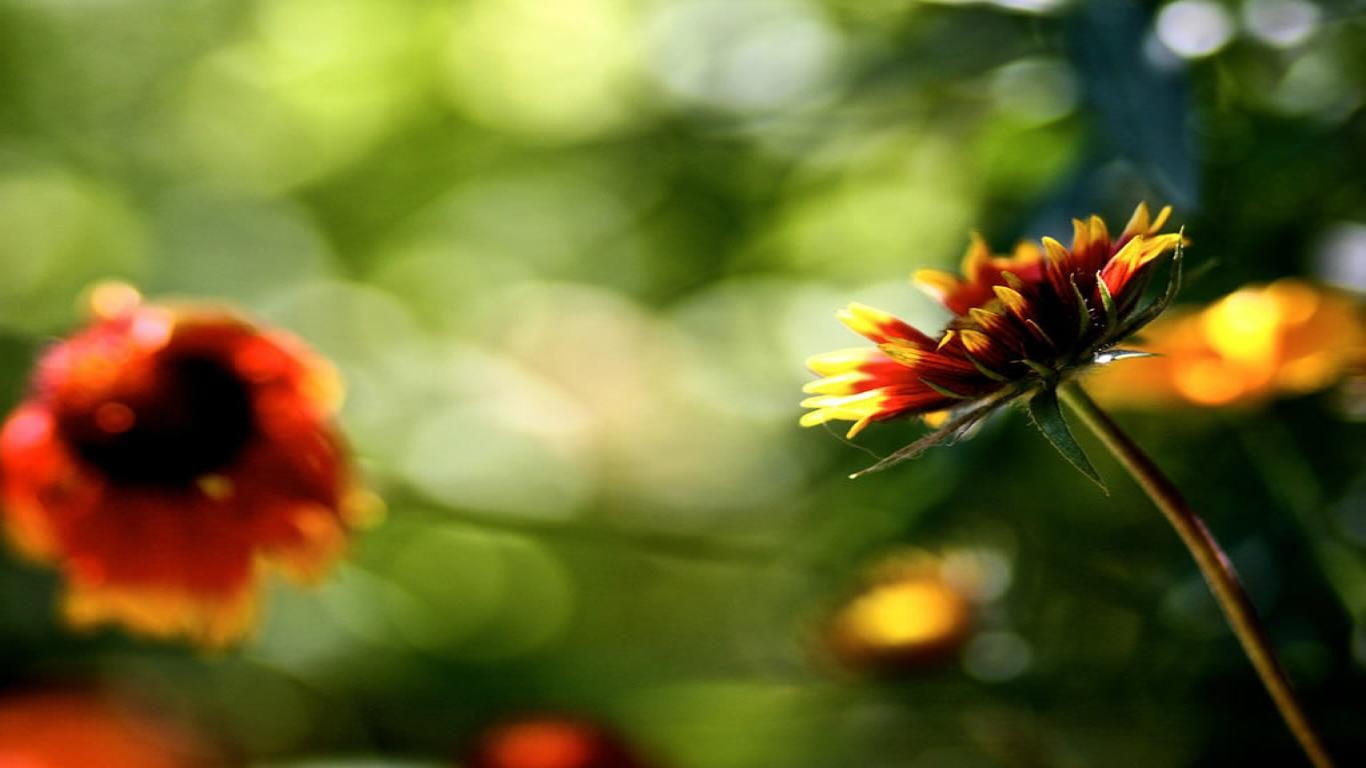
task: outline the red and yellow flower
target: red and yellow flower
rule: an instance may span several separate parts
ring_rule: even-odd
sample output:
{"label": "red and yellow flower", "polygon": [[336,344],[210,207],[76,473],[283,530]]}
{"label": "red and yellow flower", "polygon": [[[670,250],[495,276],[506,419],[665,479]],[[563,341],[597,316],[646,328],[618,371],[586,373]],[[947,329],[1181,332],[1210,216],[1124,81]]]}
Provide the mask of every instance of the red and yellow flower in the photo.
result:
{"label": "red and yellow flower", "polygon": [[366,506],[354,482],[344,446],[331,421],[340,398],[339,380],[331,367],[286,334],[262,329],[226,310],[203,305],[148,305],[127,285],[105,285],[92,292],[93,323],[45,352],[32,381],[30,395],[9,417],[0,433],[5,528],[21,551],[61,568],[67,578],[64,611],[71,624],[82,627],[112,622],[157,636],[184,636],[206,645],[221,645],[243,635],[253,619],[259,564],[268,560],[299,579],[317,578],[344,548],[348,530]]}
{"label": "red and yellow flower", "polygon": [[1112,237],[1100,217],[1075,221],[1071,248],[1048,236],[1037,246],[1022,243],[1010,256],[993,256],[982,238],[974,236],[963,260],[961,276],[935,270],[917,271],[913,281],[955,314],[945,329],[935,338],[884,312],[854,303],[838,314],[843,323],[876,345],[816,355],[807,364],[821,378],[806,385],[802,426],[812,426],[839,420],[854,422],[847,433],[851,438],[871,422],[951,410],[962,417],[945,427],[951,433],[1008,400],[1041,389],[1049,390],[1081,367],[1115,357],[1111,347],[1159,314],[1175,289],[1175,277],[1162,300],[1146,305],[1141,301],[1158,259],[1183,243],[1181,234],[1160,232],[1170,213],[1169,206],[1153,218],[1142,203],[1118,237]]}

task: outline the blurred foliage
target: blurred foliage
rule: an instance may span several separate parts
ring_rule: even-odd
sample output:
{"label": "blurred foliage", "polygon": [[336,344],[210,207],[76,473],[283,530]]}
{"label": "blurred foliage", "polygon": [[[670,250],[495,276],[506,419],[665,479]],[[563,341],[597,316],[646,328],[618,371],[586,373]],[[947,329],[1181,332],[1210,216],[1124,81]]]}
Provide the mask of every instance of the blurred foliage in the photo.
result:
{"label": "blurred foliage", "polygon": [[[54,576],[9,556],[0,566],[0,686],[17,691],[71,683],[128,692],[193,721],[236,762],[271,766],[424,765],[453,761],[494,722],[552,711],[597,721],[671,768],[1296,764],[1296,750],[1177,539],[1112,463],[1109,499],[1074,474],[1016,415],[989,423],[974,439],[856,483],[845,476],[920,433],[912,423],[869,430],[855,449],[828,432],[796,430],[803,357],[853,341],[830,315],[850,299],[879,305],[932,329],[943,317],[904,283],[913,267],[954,265],[974,226],[1001,249],[1020,236],[1067,232],[1070,215],[1124,215],[1139,198],[1176,203],[1202,273],[1183,298],[1208,301],[1249,282],[1296,275],[1366,290],[1366,25],[1355,3],[1304,0],[933,3],[887,0],[0,0],[0,398],[16,403],[36,349],[77,322],[76,299],[92,279],[121,276],[153,295],[221,296],[300,334],[337,362],[350,386],[343,421],[390,518],[356,540],[353,557],[317,591],[276,588],[257,638],[239,652],[207,656],[110,633],[71,635],[53,622]],[[1339,390],[1234,410],[1151,412],[1123,419],[1180,484],[1232,552],[1311,710],[1344,765],[1366,756],[1366,479],[1358,387],[1348,409]],[[842,674],[819,647],[824,625],[874,561],[905,546],[938,553],[967,547],[992,562],[998,588],[955,653],[896,677]]]}

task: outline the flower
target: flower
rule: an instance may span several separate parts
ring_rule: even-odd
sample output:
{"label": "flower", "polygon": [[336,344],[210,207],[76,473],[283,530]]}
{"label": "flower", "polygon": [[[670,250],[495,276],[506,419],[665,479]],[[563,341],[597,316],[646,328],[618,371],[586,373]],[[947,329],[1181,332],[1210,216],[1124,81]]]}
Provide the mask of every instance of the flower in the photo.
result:
{"label": "flower", "polygon": [[340,385],[331,367],[285,334],[261,329],[225,309],[193,304],[179,306],[147,304],[127,285],[104,285],[92,292],[93,323],[45,352],[31,381],[31,392],[0,429],[5,527],[20,551],[61,568],[66,578],[64,614],[78,628],[113,622],[156,636],[184,636],[207,646],[220,646],[248,630],[254,613],[258,561],[268,560],[298,579],[318,578],[343,549],[348,531],[364,508],[341,441],[330,420],[339,403]]}
{"label": "flower", "polygon": [[1283,279],[1269,284],[1244,287],[1202,308],[1176,307],[1146,329],[1137,347],[1156,356],[1120,376],[1103,369],[1088,380],[1095,398],[1115,406],[1162,407],[1182,403],[1205,407],[1217,407],[1256,404],[1281,394],[1305,394],[1331,386],[1345,376],[1366,374],[1366,329],[1359,302],[1349,295],[1326,290],[1298,279]]}
{"label": "flower", "polygon": [[598,726],[575,718],[549,715],[513,721],[495,727],[482,736],[473,756],[467,761],[471,768],[644,768],[646,764],[636,756],[617,738]]}
{"label": "flower", "polygon": [[188,731],[172,723],[141,715],[101,695],[81,692],[46,691],[42,692],[9,695],[0,701],[0,766],[7,768],[87,768],[91,766],[135,766],[139,768],[200,768],[222,764],[222,759]]}
{"label": "flower", "polygon": [[982,599],[980,559],[968,550],[940,556],[918,551],[907,551],[882,559],[867,571],[857,592],[839,607],[826,626],[826,647],[847,667],[877,671],[908,672],[935,666],[951,657],[966,643],[973,625],[978,601]]}
{"label": "flower", "polygon": [[[936,270],[918,270],[913,281],[955,315],[936,339],[881,311],[854,303],[837,315],[848,327],[877,346],[842,350],[811,357],[807,366],[821,378],[805,385],[803,427],[839,420],[853,421],[847,435],[851,438],[872,422],[949,410],[952,415],[939,430],[871,468],[876,469],[914,455],[935,442],[961,434],[998,407],[1031,394],[1031,412],[1047,436],[1080,468],[1089,470],[1061,420],[1054,391],[1061,382],[1087,366],[1131,356],[1113,346],[1158,315],[1178,289],[1181,233],[1160,233],[1172,209],[1164,208],[1154,220],[1145,204],[1140,204],[1119,237],[1112,239],[1104,222],[1097,216],[1075,221],[1071,248],[1045,236],[1040,247],[1023,243],[1009,256],[993,256],[982,237],[973,236],[962,263],[962,276]],[[1160,257],[1174,249],[1177,255],[1165,295],[1145,306],[1142,297]]]}

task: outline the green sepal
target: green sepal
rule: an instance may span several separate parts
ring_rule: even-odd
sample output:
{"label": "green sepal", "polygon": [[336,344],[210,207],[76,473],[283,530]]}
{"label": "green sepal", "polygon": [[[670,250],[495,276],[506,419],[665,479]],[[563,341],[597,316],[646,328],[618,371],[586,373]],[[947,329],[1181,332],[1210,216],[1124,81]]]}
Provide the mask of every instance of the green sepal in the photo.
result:
{"label": "green sepal", "polygon": [[919,381],[938,393],[948,398],[965,400],[972,399],[971,396],[958,393],[920,376]]}
{"label": "green sepal", "polygon": [[[1174,251],[1167,285],[1163,294],[1128,321],[1120,332],[1115,334],[1115,338],[1126,338],[1150,322],[1163,312],[1172,302],[1181,289],[1183,279],[1184,243],[1179,241]],[[1185,233],[1182,227],[1181,234]]]}
{"label": "green sepal", "polygon": [[1052,368],[1036,361],[1028,359],[1020,360],[1038,375],[1046,380],[1052,380],[1056,378],[1057,372]]}
{"label": "green sepal", "polygon": [[1106,323],[1106,330],[1111,331],[1116,327],[1118,320],[1118,311],[1110,290],[1098,271],[1097,276],[1097,287],[1102,301]]}
{"label": "green sepal", "polygon": [[1034,394],[1030,399],[1028,405],[1030,414],[1035,424],[1049,441],[1071,464],[1108,494],[1108,489],[1073,436],[1062,414],[1059,401],[1054,389],[1045,387]]}
{"label": "green sepal", "polygon": [[999,382],[1006,382],[1010,380],[1007,377],[987,367],[970,354],[965,352],[964,355],[981,374],[989,379]]}
{"label": "green sepal", "polygon": [[1090,328],[1091,322],[1091,318],[1088,305],[1073,276],[1070,282],[1074,297],[1077,304],[1079,325],[1078,332],[1079,337],[1084,336]]}
{"label": "green sepal", "polygon": [[1027,326],[1043,341],[1055,350],[1060,348],[1033,318],[1024,321]]}

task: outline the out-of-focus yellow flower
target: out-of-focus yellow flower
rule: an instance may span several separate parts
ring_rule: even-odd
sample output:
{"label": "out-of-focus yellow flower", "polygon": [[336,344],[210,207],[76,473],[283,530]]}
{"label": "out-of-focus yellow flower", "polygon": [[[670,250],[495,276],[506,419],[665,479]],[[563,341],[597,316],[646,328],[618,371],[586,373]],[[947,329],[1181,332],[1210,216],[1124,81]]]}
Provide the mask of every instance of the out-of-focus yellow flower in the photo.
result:
{"label": "out-of-focus yellow flower", "polygon": [[0,768],[89,768],[93,766],[114,766],[134,768],[206,768],[223,764],[221,760],[186,732],[168,723],[139,715],[97,694],[69,692],[45,692],[10,696],[0,701]]}
{"label": "out-of-focus yellow flower", "polygon": [[887,672],[913,671],[934,666],[954,656],[970,636],[976,604],[984,591],[980,588],[984,575],[969,552],[939,556],[917,551],[897,554],[871,567],[858,592],[838,609],[826,628],[827,647],[844,666],[870,671]]}
{"label": "out-of-focus yellow flower", "polygon": [[1366,330],[1359,302],[1350,296],[1318,288],[1299,279],[1283,279],[1267,285],[1246,286],[1203,308],[1175,308],[1148,327],[1138,348],[1161,355],[1126,367],[1122,372],[1100,368],[1090,380],[1090,388],[1098,399],[1113,406],[1160,407],[1183,403],[1209,407],[1253,404],[1280,395],[1304,394],[1326,388],[1350,375],[1366,373]]}

